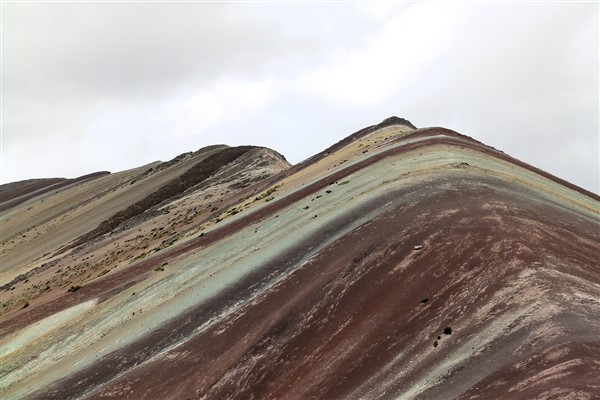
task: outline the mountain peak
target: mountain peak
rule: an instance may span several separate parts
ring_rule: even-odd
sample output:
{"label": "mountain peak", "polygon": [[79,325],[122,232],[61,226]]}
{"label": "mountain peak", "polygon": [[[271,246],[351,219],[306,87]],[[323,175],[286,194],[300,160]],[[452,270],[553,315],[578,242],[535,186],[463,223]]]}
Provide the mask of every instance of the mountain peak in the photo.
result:
{"label": "mountain peak", "polygon": [[178,156],[173,160],[42,190],[52,183],[31,182],[32,187],[6,186],[1,192],[13,200],[0,215],[2,231],[0,350],[5,368],[0,373],[0,392],[7,398],[145,397],[222,399],[277,398],[545,398],[572,392],[583,398],[596,398],[600,339],[589,332],[598,332],[598,263],[600,198],[464,135],[444,128],[415,128],[408,120],[394,116],[354,133],[320,153],[293,167],[276,151],[252,146],[230,147],[216,146]]}
{"label": "mountain peak", "polygon": [[383,120],[383,121],[376,125],[379,128],[381,128],[393,125],[404,125],[409,127],[413,129],[417,129],[409,120],[395,116],[391,116]]}

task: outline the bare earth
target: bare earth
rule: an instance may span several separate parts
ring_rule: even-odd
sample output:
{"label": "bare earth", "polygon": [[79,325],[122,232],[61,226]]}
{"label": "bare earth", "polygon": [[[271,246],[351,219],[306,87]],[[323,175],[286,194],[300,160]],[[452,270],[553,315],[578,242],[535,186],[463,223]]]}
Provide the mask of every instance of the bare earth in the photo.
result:
{"label": "bare earth", "polygon": [[215,146],[129,171],[94,175],[78,181],[32,181],[0,189],[1,253],[0,387],[2,398],[73,399],[77,398],[198,399],[600,399],[600,204],[598,196],[561,180],[458,133],[442,128],[415,129],[409,122],[395,117],[360,131],[297,166],[290,166],[280,154],[265,148]]}

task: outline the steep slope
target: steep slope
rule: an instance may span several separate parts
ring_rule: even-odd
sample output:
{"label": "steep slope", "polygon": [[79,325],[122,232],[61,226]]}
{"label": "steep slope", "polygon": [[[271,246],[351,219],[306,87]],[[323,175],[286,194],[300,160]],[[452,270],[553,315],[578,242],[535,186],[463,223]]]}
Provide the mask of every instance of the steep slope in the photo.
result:
{"label": "steep slope", "polygon": [[[121,268],[147,255],[150,245],[164,247],[177,240],[177,236],[190,224],[207,213],[205,199],[212,197],[215,204],[223,200],[227,195],[290,167],[282,156],[268,149],[253,147],[210,146],[193,153],[185,153],[168,162],[159,162],[132,170],[105,176],[92,182],[86,182],[32,198],[21,205],[1,215],[2,251],[2,312],[27,304],[41,295],[52,297],[55,289],[64,292],[64,288],[80,286],[113,270]],[[187,193],[197,192],[202,185],[206,190],[202,191],[203,198],[182,203],[178,200]],[[210,181],[210,189],[204,184]]]}
{"label": "steep slope", "polygon": [[2,262],[3,282],[14,267],[32,262],[37,256],[53,251],[60,246],[68,243],[92,229],[115,212],[147,196],[191,167],[194,163],[220,149],[209,149],[205,151],[200,151],[193,157],[182,157],[167,168],[154,170],[158,163],[127,171],[109,175],[78,185],[68,187],[36,197],[2,214]]}
{"label": "steep slope", "polygon": [[[142,258],[93,280],[81,288],[6,314],[0,325],[3,354],[0,382],[4,395],[13,398],[287,398],[466,398],[594,398],[600,396],[600,337],[599,198],[458,133],[442,128],[416,129],[405,120],[394,118],[360,131],[305,162],[226,195],[218,185],[220,171],[205,181],[204,186],[155,211],[173,213],[176,207],[201,201],[209,211],[172,236],[167,249],[148,239],[159,228],[168,229],[164,213],[139,233],[152,251]],[[124,246],[119,230],[88,246]]]}
{"label": "steep slope", "polygon": [[35,197],[37,197],[47,192],[64,188],[82,182],[95,179],[103,176],[109,174],[109,172],[104,171],[86,175],[73,179],[60,178],[40,179],[35,179],[5,184],[0,186],[0,211],[4,211],[19,205]]}

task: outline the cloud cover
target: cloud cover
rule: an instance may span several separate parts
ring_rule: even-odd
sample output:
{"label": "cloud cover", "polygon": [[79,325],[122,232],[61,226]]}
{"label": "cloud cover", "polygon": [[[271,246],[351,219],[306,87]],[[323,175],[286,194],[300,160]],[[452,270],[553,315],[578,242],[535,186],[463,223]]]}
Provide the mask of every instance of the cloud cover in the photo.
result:
{"label": "cloud cover", "polygon": [[418,126],[444,126],[473,137],[591,191],[599,192],[599,64],[598,3],[461,3],[433,2],[411,3],[101,3],[10,3],[2,4],[2,183],[34,177],[75,176],[98,170],[118,171],[216,143],[265,145],[281,152],[292,162],[298,162],[351,133],[394,114],[406,118]]}

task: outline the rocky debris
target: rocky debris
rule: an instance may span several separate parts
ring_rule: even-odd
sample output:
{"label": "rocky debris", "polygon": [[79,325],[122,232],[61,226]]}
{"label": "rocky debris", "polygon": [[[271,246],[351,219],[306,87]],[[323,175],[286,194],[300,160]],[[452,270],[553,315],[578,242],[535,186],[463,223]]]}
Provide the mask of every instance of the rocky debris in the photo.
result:
{"label": "rocky debris", "polygon": [[34,268],[26,273],[19,275],[10,281],[10,282],[0,286],[0,291],[7,291],[11,289],[16,284],[27,280],[36,275],[49,269],[58,264],[58,260],[54,260],[45,263],[40,266]]}

